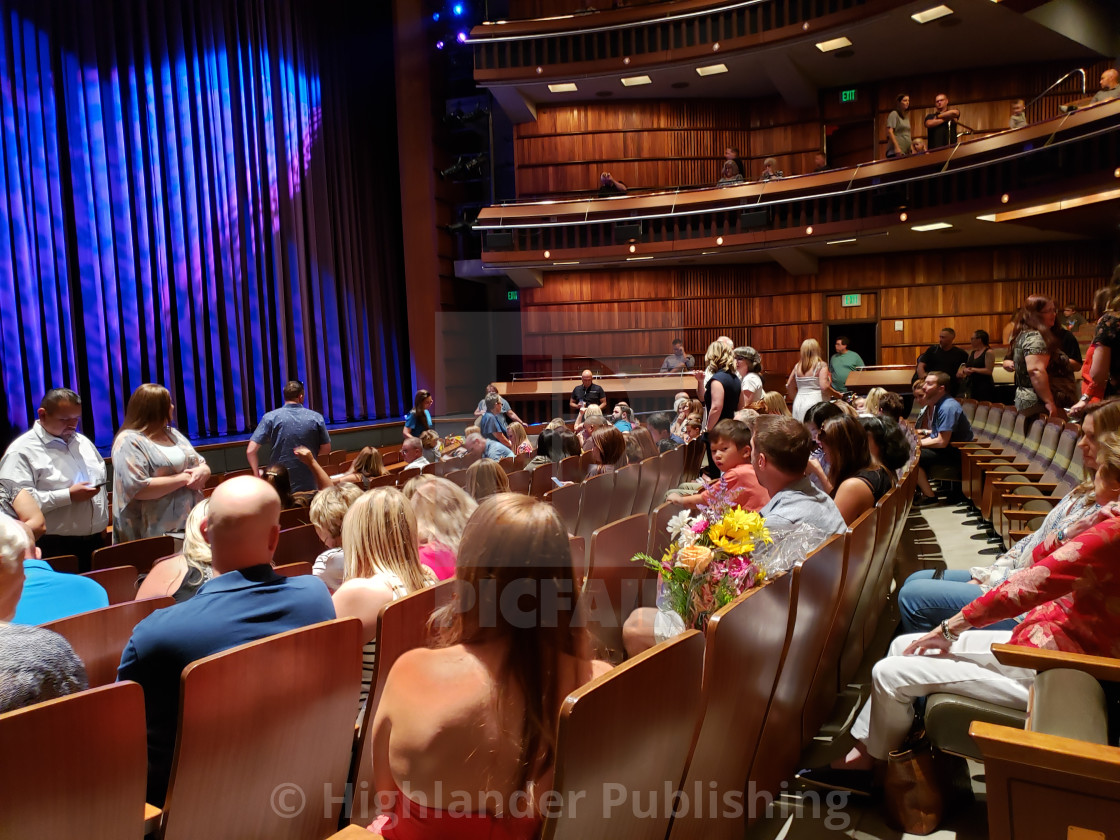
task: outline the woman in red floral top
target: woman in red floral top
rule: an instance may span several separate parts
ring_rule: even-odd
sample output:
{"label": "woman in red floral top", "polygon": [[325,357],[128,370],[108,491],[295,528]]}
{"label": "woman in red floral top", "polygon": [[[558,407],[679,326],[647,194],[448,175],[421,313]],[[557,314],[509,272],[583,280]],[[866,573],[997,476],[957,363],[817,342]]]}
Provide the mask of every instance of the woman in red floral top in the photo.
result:
{"label": "woman in red floral top", "polygon": [[[1036,547],[1032,566],[1020,570],[929,633],[900,636],[872,672],[872,697],[851,728],[858,745],[833,767],[801,772],[798,777],[808,783],[857,791],[867,790],[874,759],[886,759],[890,752],[899,748],[913,725],[913,700],[937,692],[946,692],[1025,710],[1035,671],[1001,665],[991,653],[991,645],[1001,643],[1120,658],[1120,435],[1102,435],[1093,490],[1102,509]],[[1027,612],[1024,620],[1012,631],[983,631],[975,629]]]}

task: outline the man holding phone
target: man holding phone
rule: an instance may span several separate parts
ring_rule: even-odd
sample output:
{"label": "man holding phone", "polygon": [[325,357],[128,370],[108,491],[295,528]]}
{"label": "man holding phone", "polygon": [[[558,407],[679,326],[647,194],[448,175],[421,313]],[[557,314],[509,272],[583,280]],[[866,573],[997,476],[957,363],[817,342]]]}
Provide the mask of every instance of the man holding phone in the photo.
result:
{"label": "man holding phone", "polygon": [[78,557],[80,571],[89,571],[91,553],[104,545],[104,534],[109,518],[105,486],[107,478],[106,464],[91,440],[77,431],[82,412],[80,395],[70,389],[57,388],[49,390],[41,401],[37,420],[31,429],[12,442],[0,463],[0,478],[10,480],[17,488],[29,490],[40,506],[46,522],[46,534],[37,541],[43,559],[72,554]]}

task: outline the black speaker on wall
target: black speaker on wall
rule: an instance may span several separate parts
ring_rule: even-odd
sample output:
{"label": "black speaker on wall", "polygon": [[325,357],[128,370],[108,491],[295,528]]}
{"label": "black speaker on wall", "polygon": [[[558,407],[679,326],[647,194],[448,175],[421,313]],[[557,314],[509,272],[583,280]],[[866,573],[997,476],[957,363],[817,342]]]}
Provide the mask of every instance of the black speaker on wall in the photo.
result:
{"label": "black speaker on wall", "polygon": [[486,231],[484,235],[484,250],[493,251],[504,251],[513,250],[513,231],[497,230]]}
{"label": "black speaker on wall", "polygon": [[629,221],[625,222],[615,222],[613,236],[615,244],[628,242],[631,240],[638,239],[642,236],[643,227],[641,221]]}
{"label": "black speaker on wall", "polygon": [[758,209],[744,209],[740,211],[739,220],[739,226],[741,230],[748,230],[768,227],[769,223],[769,210],[764,208]]}

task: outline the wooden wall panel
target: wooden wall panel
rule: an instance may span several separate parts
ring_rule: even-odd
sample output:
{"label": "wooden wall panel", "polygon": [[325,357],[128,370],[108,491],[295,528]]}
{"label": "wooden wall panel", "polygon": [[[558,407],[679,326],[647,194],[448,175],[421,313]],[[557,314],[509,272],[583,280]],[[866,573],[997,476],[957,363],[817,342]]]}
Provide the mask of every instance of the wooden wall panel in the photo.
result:
{"label": "wooden wall panel", "polygon": [[877,319],[878,313],[877,294],[862,293],[860,305],[847,307],[843,306],[843,295],[830,295],[825,298],[825,320],[830,323],[844,321],[863,321]]}
{"label": "wooden wall panel", "polygon": [[[1040,293],[1088,309],[1094,291],[1111,276],[1113,253],[1106,243],[1072,243],[862,256],[822,260],[816,275],[791,277],[775,264],[670,269],[590,271],[546,275],[544,287],[522,292],[522,328],[527,370],[550,369],[553,359],[581,359],[604,371],[629,372],[656,370],[675,336],[683,339],[687,351],[700,356],[721,333],[759,349],[768,371],[787,371],[796,361],[800,343],[809,336],[824,342],[827,323],[878,318],[881,364],[910,364],[946,325],[957,330],[958,344],[966,347],[973,329],[986,329],[998,345],[1003,328],[1030,293]],[[859,308],[841,308],[839,295],[847,291],[865,295]]]}

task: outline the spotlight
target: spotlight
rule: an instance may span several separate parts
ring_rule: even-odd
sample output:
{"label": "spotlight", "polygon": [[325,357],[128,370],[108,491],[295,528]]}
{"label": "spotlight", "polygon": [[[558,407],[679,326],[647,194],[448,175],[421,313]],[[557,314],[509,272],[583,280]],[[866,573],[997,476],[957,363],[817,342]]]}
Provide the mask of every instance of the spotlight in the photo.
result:
{"label": "spotlight", "polygon": [[436,42],[435,46],[437,50],[442,50],[445,46],[445,42],[442,40],[440,40]]}
{"label": "spotlight", "polygon": [[468,36],[466,31],[460,31],[457,35],[457,41],[460,43],[465,43]]}
{"label": "spotlight", "polygon": [[440,20],[440,16],[439,12],[435,12],[432,14],[432,18],[433,22],[437,22]]}
{"label": "spotlight", "polygon": [[452,8],[453,14],[456,16],[462,16],[464,12],[464,5],[461,3],[455,3]]}

